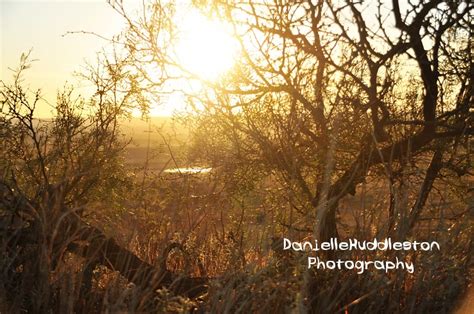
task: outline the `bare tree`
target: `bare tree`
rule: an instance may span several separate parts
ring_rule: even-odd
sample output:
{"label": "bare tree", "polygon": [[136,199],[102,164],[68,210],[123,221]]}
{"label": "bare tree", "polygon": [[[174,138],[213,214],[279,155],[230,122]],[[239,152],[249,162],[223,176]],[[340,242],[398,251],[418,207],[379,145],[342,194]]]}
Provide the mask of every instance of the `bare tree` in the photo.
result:
{"label": "bare tree", "polygon": [[[147,56],[147,62],[160,66],[161,74],[156,86],[172,78],[166,70],[172,67],[180,69],[180,77],[200,81],[208,88],[208,92],[190,95],[191,102],[203,106],[200,128],[231,144],[220,150],[247,165],[254,165],[281,179],[285,187],[299,195],[295,204],[304,218],[303,228],[313,225],[315,237],[325,239],[337,236],[336,214],[339,200],[348,194],[354,194],[359,183],[363,182],[371,169],[384,169],[385,176],[392,182],[407,162],[415,162],[420,154],[434,154],[431,168],[419,162],[419,168],[426,170],[426,179],[420,191],[420,197],[410,213],[410,227],[421,210],[438,171],[447,165],[443,160],[443,152],[452,149],[465,152],[468,139],[472,132],[472,114],[468,111],[472,103],[472,23],[473,5],[466,1],[434,1],[401,5],[396,1],[358,2],[357,1],[212,1],[200,6],[206,12],[231,24],[240,47],[240,57],[231,73],[216,83],[201,78],[176,62],[168,51],[174,37],[159,36],[164,30],[173,35],[173,1],[165,6],[154,2],[148,14],[134,22],[120,5],[114,6],[130,23],[126,42],[132,55],[139,51]],[[142,70],[145,63],[135,59],[133,65]],[[399,225],[391,212],[389,219],[391,226]],[[168,22],[158,24],[156,18]]]}

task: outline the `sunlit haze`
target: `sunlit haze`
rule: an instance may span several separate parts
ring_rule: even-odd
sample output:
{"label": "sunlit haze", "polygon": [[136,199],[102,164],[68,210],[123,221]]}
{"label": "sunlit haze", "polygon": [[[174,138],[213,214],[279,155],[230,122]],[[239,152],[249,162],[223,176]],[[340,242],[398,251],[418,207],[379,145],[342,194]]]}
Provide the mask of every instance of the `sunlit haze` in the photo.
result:
{"label": "sunlit haze", "polygon": [[[124,20],[103,0],[42,1],[38,0],[20,1],[0,0],[0,58],[1,64],[0,79],[9,82],[14,74],[11,70],[18,66],[21,54],[32,49],[31,58],[36,59],[31,69],[26,72],[25,79],[31,90],[41,89],[45,101],[38,107],[36,113],[38,117],[51,117],[56,97],[56,92],[62,88],[66,82],[75,85],[77,92],[87,96],[92,92],[87,83],[78,81],[73,72],[81,72],[86,62],[95,63],[97,54],[108,42],[95,36],[81,33],[64,35],[69,32],[82,31],[96,33],[107,38],[119,33],[124,28]],[[237,44],[230,34],[230,29],[225,23],[215,20],[211,20],[190,7],[186,0],[176,13],[176,21],[178,36],[175,52],[177,61],[183,69],[203,79],[215,81],[233,66],[237,50]],[[149,114],[155,116],[168,116],[184,107],[184,98],[177,94],[162,99],[162,103],[151,106]],[[141,114],[138,109],[133,111],[134,117]]]}
{"label": "sunlit haze", "polygon": [[13,72],[9,69],[14,69],[19,65],[20,55],[32,49],[31,58],[36,60],[25,74],[25,81],[31,90],[41,89],[45,101],[38,106],[36,113],[38,117],[51,117],[56,97],[56,91],[62,88],[66,82],[77,86],[77,92],[88,96],[90,90],[85,82],[79,83],[73,74],[82,70],[86,61],[96,63],[96,55],[108,42],[95,36],[82,34],[64,35],[68,32],[75,31],[95,32],[107,38],[119,33],[123,26],[122,20],[111,8],[106,1],[99,0],[65,1],[41,1],[37,0],[21,1],[0,0],[0,79],[10,83]]}

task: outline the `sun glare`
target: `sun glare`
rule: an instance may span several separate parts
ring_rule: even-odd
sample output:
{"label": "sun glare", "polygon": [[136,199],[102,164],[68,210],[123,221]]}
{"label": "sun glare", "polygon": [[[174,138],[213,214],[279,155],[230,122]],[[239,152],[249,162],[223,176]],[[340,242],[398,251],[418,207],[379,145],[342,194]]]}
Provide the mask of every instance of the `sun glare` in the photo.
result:
{"label": "sun glare", "polygon": [[190,10],[177,20],[178,32],[178,39],[175,52],[179,63],[184,69],[206,80],[215,80],[221,75],[229,70],[234,64],[238,49],[236,40],[231,35],[230,28],[223,22],[216,20],[210,20],[195,10]]}
{"label": "sun glare", "polygon": [[[201,79],[208,81],[215,82],[233,67],[239,52],[239,47],[238,42],[232,35],[232,30],[230,26],[222,21],[208,18],[195,9],[186,4],[182,4],[177,11],[174,20],[177,27],[177,34],[176,42],[173,48],[174,60],[181,69],[194,75]],[[176,113],[181,113],[186,111],[187,106],[184,94],[188,92],[194,92],[199,91],[202,87],[202,82],[195,80],[178,79],[169,81],[165,88],[169,89],[171,92],[161,98],[161,103],[151,104],[148,113],[151,116],[170,116]],[[135,108],[132,112],[132,116],[137,117],[143,116],[140,108]],[[150,69],[150,75],[153,75],[153,70]]]}

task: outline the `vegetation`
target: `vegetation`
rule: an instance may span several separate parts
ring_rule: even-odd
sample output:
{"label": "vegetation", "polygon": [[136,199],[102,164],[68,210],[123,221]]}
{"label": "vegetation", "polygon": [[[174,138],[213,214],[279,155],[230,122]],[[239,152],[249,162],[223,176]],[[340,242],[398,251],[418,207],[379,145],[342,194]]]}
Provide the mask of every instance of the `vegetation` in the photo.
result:
{"label": "vegetation", "polygon": [[[472,278],[472,114],[474,74],[472,38],[474,6],[468,1],[420,1],[402,5],[395,1],[197,1],[194,8],[210,19],[224,21],[239,49],[233,66],[215,80],[183,65],[174,51],[180,39],[175,17],[180,1],[150,1],[139,15],[128,12],[121,2],[111,2],[112,9],[124,17],[125,31],[111,41],[112,53],[103,55],[99,65],[83,74],[97,89],[90,98],[76,97],[69,87],[57,95],[56,114],[50,121],[35,120],[35,109],[42,96],[24,89],[21,75],[29,66],[29,56],[23,55],[13,83],[2,82],[0,89],[1,116],[0,185],[0,311],[59,312],[192,312],[437,313],[452,312]],[[281,237],[294,240],[379,239],[439,241],[441,251],[328,251],[318,255],[323,259],[380,260],[400,259],[414,262],[415,270],[370,271],[307,269],[306,253],[283,250]],[[154,102],[178,91],[186,97],[191,113],[166,120],[160,128],[149,124],[146,137],[131,139],[124,130],[132,108],[140,107],[145,114]],[[211,168],[209,172],[164,171],[182,167]],[[145,146],[142,151],[133,148],[133,140]],[[144,158],[131,157],[130,152],[141,154]]]}

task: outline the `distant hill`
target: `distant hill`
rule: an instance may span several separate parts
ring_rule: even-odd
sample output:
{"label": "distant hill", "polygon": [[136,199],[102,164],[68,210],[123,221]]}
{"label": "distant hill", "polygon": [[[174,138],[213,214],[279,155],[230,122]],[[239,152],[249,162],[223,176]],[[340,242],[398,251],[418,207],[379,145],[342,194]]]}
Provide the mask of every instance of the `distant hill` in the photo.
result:
{"label": "distant hill", "polygon": [[163,135],[170,136],[172,135],[183,140],[188,134],[187,129],[180,123],[170,117],[153,117],[146,121],[140,118],[133,118],[120,121],[120,126],[125,136],[133,139],[134,144],[142,145],[142,144],[146,145],[148,141],[148,135],[150,131],[154,135],[153,138],[158,137],[160,132]]}
{"label": "distant hill", "polygon": [[[152,117],[147,120],[136,118],[124,119],[119,122],[120,129],[124,140],[129,142],[124,153],[127,164],[132,167],[143,167],[148,159],[148,168],[151,170],[160,170],[164,167],[169,168],[173,168],[177,166],[170,161],[171,157],[170,148],[176,157],[178,157],[187,140],[189,133],[186,127],[171,117]],[[35,125],[47,124],[51,122],[53,118],[35,119]]]}
{"label": "distant hill", "polygon": [[[148,157],[148,167],[152,170],[160,170],[167,165],[171,157],[169,150],[171,149],[174,155],[178,155],[186,141],[188,134],[188,129],[183,125],[170,117],[153,117],[147,120],[136,118],[127,119],[120,122],[122,132],[126,140],[130,140],[129,144],[126,148],[125,154],[127,165],[139,167],[144,166]],[[170,164],[169,167],[174,167],[174,164]]]}

